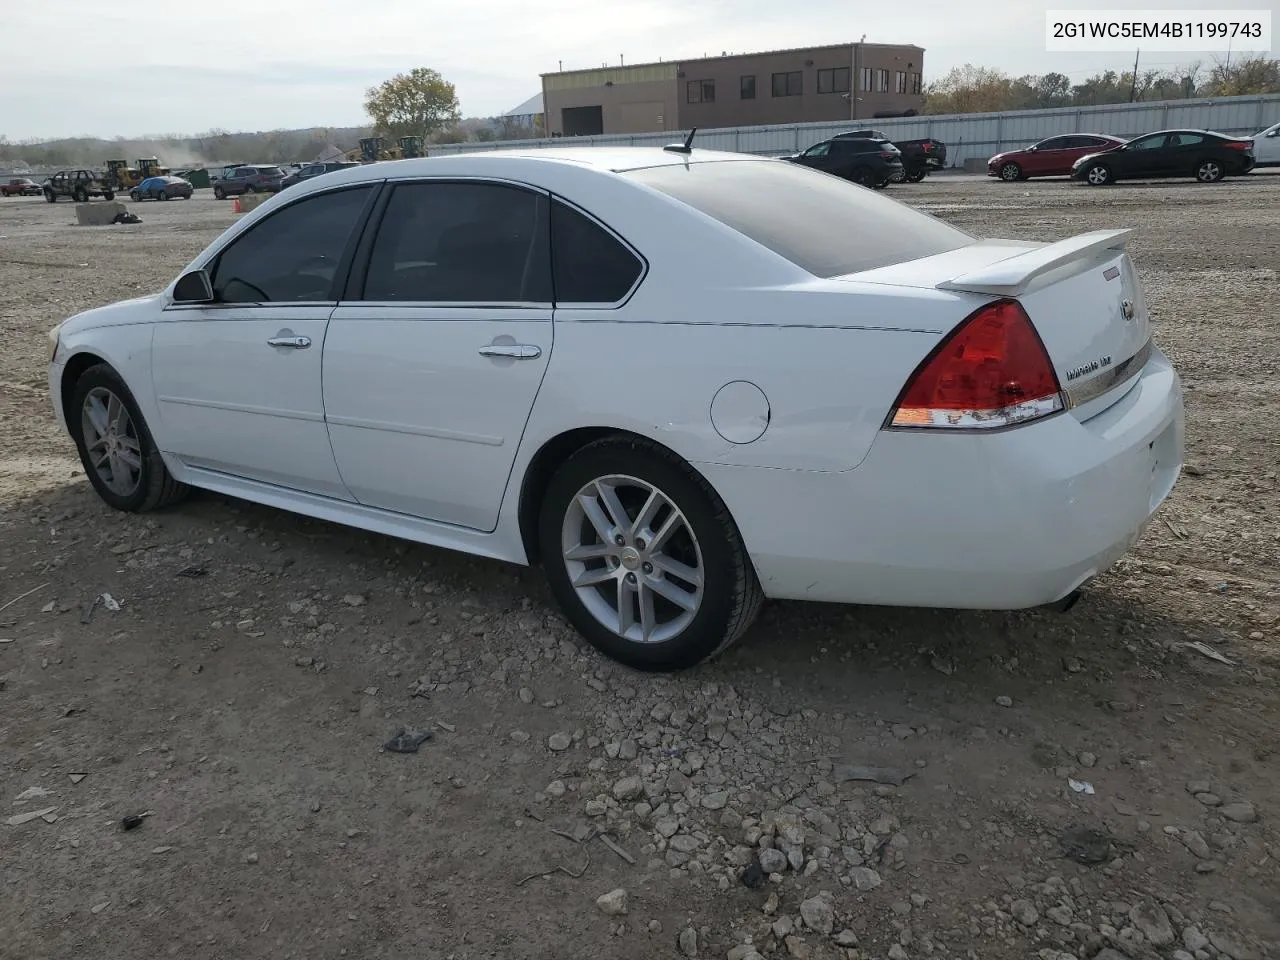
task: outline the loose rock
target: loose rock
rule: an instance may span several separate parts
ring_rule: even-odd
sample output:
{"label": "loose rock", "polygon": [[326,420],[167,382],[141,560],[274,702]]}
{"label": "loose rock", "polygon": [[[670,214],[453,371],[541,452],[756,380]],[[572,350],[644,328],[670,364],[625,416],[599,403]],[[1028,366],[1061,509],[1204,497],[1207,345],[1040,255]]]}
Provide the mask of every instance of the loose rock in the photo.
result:
{"label": "loose rock", "polygon": [[760,851],[758,857],[761,869],[767,874],[782,873],[788,868],[787,856],[777,849],[767,848]]}
{"label": "loose rock", "polygon": [[678,937],[677,944],[679,951],[683,956],[691,958],[697,958],[698,954],[698,937],[697,932],[693,927],[688,927],[681,931]]}
{"label": "loose rock", "polygon": [[625,916],[628,912],[628,895],[625,889],[619,888],[597,897],[596,904],[598,909],[607,916]]}
{"label": "loose rock", "polygon": [[863,892],[869,891],[880,886],[882,882],[882,878],[876,870],[866,867],[855,867],[850,872],[849,876],[850,880],[858,891]]}
{"label": "loose rock", "polygon": [[1130,921],[1147,939],[1152,945],[1158,948],[1170,945],[1175,942],[1176,936],[1171,921],[1162,906],[1152,900],[1145,900],[1132,908],[1129,912]]}
{"label": "loose rock", "polygon": [[1218,811],[1221,815],[1229,820],[1240,823],[1254,823],[1258,818],[1257,813],[1252,803],[1245,801],[1236,801],[1222,805]]}
{"label": "loose rock", "polygon": [[568,733],[559,732],[551,735],[548,739],[548,748],[554,752],[562,752],[568,749],[573,741]]}
{"label": "loose rock", "polygon": [[833,899],[830,894],[824,892],[803,901],[800,906],[800,914],[806,926],[813,931],[826,935],[833,931],[835,918]]}

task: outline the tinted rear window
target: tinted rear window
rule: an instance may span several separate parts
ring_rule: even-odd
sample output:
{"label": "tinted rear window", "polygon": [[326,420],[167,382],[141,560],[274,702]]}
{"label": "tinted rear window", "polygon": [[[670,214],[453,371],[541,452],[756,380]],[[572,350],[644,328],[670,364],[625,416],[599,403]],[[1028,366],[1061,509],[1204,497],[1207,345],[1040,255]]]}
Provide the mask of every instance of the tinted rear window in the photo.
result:
{"label": "tinted rear window", "polygon": [[971,244],[975,239],[960,230],[873,191],[837,177],[782,160],[749,160],[676,164],[630,171],[625,175],[711,216],[818,277],[830,278],[939,254]]}

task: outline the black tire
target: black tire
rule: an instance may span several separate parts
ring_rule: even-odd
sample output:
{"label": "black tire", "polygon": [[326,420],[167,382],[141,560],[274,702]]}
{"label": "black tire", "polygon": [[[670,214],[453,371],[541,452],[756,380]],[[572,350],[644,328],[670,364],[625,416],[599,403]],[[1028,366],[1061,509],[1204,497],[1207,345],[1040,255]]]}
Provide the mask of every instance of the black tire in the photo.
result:
{"label": "black tire", "polygon": [[130,197],[131,201],[136,202],[140,202],[140,194],[135,190],[130,192]]}
{"label": "black tire", "polygon": [[853,171],[850,178],[856,184],[869,188],[874,188],[878,180],[869,168],[860,168]]}
{"label": "black tire", "polygon": [[[764,596],[735,524],[722,500],[693,468],[669,452],[642,439],[617,436],[594,441],[569,457],[553,476],[540,506],[539,531],[542,561],[552,593],[568,620],[598,650],[629,667],[648,671],[671,671],[690,667],[724,650],[743,635],[759,612]],[[626,639],[596,618],[572,585],[561,545],[567,512],[581,490],[594,480],[619,474],[658,488],[680,510],[702,553],[702,601],[687,624],[667,640],[648,642]],[[628,507],[628,519],[632,521],[639,507]]]}
{"label": "black tire", "polygon": [[244,194],[248,195],[256,193],[256,189],[251,185],[246,185],[243,191]]}
{"label": "black tire", "polygon": [[1216,183],[1225,178],[1225,168],[1222,162],[1208,157],[1198,163],[1194,171],[1194,176],[1197,181],[1203,183]]}
{"label": "black tire", "polygon": [[51,189],[47,189],[42,192],[47,203],[56,203],[57,199],[57,194]]}
{"label": "black tire", "polygon": [[167,201],[171,199],[166,190],[162,190],[157,193],[156,198],[158,200]]}
{"label": "black tire", "polygon": [[106,201],[110,201],[114,199],[115,195],[114,191],[110,190],[105,190],[103,196]]}
{"label": "black tire", "polygon": [[913,170],[906,174],[905,179],[909,182],[916,183],[922,181],[927,175],[928,171],[922,168]]}
{"label": "black tire", "polygon": [[1100,163],[1096,163],[1089,166],[1082,174],[1084,181],[1092,186],[1108,186],[1114,184],[1114,179],[1111,170],[1106,164]]}
{"label": "black tire", "polygon": [[1001,180],[1007,182],[1012,182],[1019,181],[1024,179],[1023,171],[1019,164],[1015,162],[1009,162],[1002,165],[999,170],[999,175]]}
{"label": "black tire", "polygon": [[[87,476],[99,496],[112,508],[126,512],[143,513],[160,508],[180,500],[189,492],[189,488],[172,477],[163,461],[135,400],[124,382],[110,365],[101,362],[87,369],[76,382],[70,393],[70,400],[64,413]],[[110,391],[124,406],[132,423],[140,454],[141,466],[135,489],[130,494],[120,494],[110,489],[93,465],[86,444],[82,419],[85,402],[91,392],[99,388]]]}
{"label": "black tire", "polygon": [[214,188],[213,192],[215,200],[224,200],[226,195],[221,186],[219,186]]}
{"label": "black tire", "polygon": [[78,203],[85,203],[89,201],[89,196],[86,190],[82,187],[77,187],[74,191],[74,200]]}

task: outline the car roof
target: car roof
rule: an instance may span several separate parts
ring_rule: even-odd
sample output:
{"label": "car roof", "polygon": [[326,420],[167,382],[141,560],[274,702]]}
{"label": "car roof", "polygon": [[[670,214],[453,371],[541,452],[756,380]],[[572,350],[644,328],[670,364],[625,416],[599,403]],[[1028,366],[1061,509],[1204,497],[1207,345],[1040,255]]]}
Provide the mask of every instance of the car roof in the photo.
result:
{"label": "car roof", "polygon": [[[470,162],[516,161],[534,163],[553,163],[585,166],[604,172],[622,173],[650,167],[734,160],[762,159],[751,155],[711,150],[699,150],[695,145],[688,155],[654,147],[555,147],[549,148],[476,151],[361,165],[365,168],[385,168],[388,163],[396,164],[396,177],[432,175],[438,167],[464,160]],[[370,179],[380,178],[379,174],[372,173]]]}

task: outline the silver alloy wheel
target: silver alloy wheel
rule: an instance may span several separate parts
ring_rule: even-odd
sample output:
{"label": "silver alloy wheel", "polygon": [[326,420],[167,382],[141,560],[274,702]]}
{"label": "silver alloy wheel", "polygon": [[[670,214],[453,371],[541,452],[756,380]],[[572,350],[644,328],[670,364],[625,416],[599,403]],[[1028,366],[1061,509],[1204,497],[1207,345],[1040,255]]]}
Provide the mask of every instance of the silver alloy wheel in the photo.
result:
{"label": "silver alloy wheel", "polygon": [[81,427],[86,450],[91,464],[101,481],[114,493],[122,497],[129,497],[138,489],[142,474],[141,444],[126,405],[107,387],[95,387],[86,395],[81,412]]}
{"label": "silver alloy wheel", "polygon": [[1090,168],[1087,174],[1088,182],[1093,185],[1104,185],[1110,180],[1110,171],[1104,166],[1098,165]]}
{"label": "silver alloy wheel", "polygon": [[1002,179],[1006,181],[1016,181],[1019,177],[1020,173],[1020,169],[1017,164],[1009,163],[1002,166],[1000,173]]}
{"label": "silver alloy wheel", "polygon": [[1221,167],[1216,161],[1205,161],[1200,166],[1197,172],[1197,178],[1203,182],[1215,182],[1221,178]]}
{"label": "silver alloy wheel", "polygon": [[629,475],[602,476],[582,487],[567,507],[562,527],[561,544],[566,573],[582,604],[598,622],[619,637],[639,643],[658,643],[674,638],[689,626],[701,607],[705,582],[702,552],[690,523],[674,502],[655,485]]}

